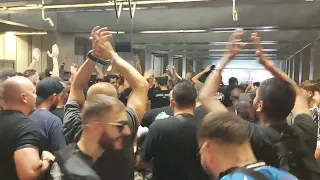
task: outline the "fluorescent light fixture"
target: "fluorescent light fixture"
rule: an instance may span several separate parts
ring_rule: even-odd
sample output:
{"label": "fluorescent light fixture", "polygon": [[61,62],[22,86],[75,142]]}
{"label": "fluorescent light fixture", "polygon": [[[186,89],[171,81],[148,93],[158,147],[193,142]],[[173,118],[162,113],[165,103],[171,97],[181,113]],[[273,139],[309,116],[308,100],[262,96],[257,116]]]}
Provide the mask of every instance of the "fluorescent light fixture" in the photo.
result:
{"label": "fluorescent light fixture", "polygon": [[5,10],[9,9],[5,6],[1,8],[1,10]]}
{"label": "fluorescent light fixture", "polygon": [[14,33],[12,32],[5,32],[5,35],[14,35]]}
{"label": "fluorescent light fixture", "polygon": [[[223,52],[230,51],[228,49],[210,49],[209,52]],[[263,49],[264,52],[275,52],[278,50],[276,49]],[[257,50],[255,49],[244,49],[241,51],[250,52],[254,52]]]}
{"label": "fluorescent light fixture", "polygon": [[42,5],[40,4],[26,4],[26,7],[42,7]]}
{"label": "fluorescent light fixture", "polygon": [[16,35],[45,35],[48,33],[46,32],[12,32]]}
{"label": "fluorescent light fixture", "polygon": [[[228,45],[232,43],[229,42],[211,42],[207,45]],[[266,45],[271,45],[278,44],[278,41],[261,41],[261,44]],[[250,42],[244,42],[247,44],[254,44],[256,43]],[[238,43],[234,43],[237,44],[243,44],[240,42]]]}
{"label": "fluorescent light fixture", "polygon": [[207,32],[207,30],[162,30],[160,31],[142,31],[139,33],[144,34],[158,34],[173,33],[198,33]]}
{"label": "fluorescent light fixture", "polygon": [[126,32],[122,31],[109,31],[113,34],[124,34]]}
{"label": "fluorescent light fixture", "polygon": [[[106,7],[110,6],[113,7],[114,5],[114,3],[109,1],[110,2],[104,3],[100,3],[82,4],[76,4],[50,5],[45,5],[41,6],[44,7],[46,9],[54,9],[73,8],[79,8],[98,7]],[[149,4],[165,4],[176,3],[195,2],[202,2],[211,1],[209,0],[165,0],[167,1],[159,0],[150,0],[148,1],[139,1],[138,5]],[[42,7],[34,6],[22,6],[18,7],[13,7],[7,8],[10,10],[24,10],[39,9]],[[127,2],[122,2],[123,5],[129,5],[129,3]]]}

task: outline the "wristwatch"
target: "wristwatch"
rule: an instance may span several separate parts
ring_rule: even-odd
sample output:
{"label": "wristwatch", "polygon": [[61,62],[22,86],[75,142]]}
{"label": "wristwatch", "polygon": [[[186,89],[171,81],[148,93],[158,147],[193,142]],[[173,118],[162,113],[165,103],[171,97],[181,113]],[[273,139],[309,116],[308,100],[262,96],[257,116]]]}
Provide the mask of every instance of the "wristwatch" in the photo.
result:
{"label": "wristwatch", "polygon": [[93,61],[105,66],[109,66],[109,63],[92,55],[92,51],[94,50],[90,50],[87,55],[88,58]]}

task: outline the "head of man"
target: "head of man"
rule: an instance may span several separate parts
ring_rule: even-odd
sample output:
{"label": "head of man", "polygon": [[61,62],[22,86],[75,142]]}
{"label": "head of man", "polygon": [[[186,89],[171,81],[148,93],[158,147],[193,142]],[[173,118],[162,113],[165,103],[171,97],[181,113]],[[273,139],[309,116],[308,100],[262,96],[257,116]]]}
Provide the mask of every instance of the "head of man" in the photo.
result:
{"label": "head of man", "polygon": [[57,106],[58,102],[58,101],[63,95],[64,85],[61,78],[53,77],[51,78],[46,78],[40,81],[36,89],[37,98],[36,102],[37,106],[41,106],[46,107],[49,111],[49,109],[53,109]]}
{"label": "head of man", "polygon": [[3,88],[2,86],[5,80],[11,77],[16,76],[17,73],[16,73],[14,69],[10,68],[4,68],[0,70],[0,106],[2,109],[6,106],[5,105],[4,101],[2,97]]}
{"label": "head of man", "polygon": [[118,79],[119,81],[119,76],[115,74],[108,74],[108,75],[104,77],[104,82],[110,83],[111,84],[117,89],[119,88]]}
{"label": "head of man", "polygon": [[315,104],[319,104],[320,100],[320,97],[318,83],[315,81],[311,80],[308,80],[304,81],[301,85],[302,90],[303,88],[303,93],[306,99],[308,99],[308,100],[309,105],[312,101]]}
{"label": "head of man", "polygon": [[191,82],[191,81],[193,77],[193,73],[191,72],[187,72],[186,74],[186,78],[185,79]]}
{"label": "head of man", "polygon": [[223,172],[230,168],[235,164],[229,161],[233,161],[235,155],[234,153],[241,149],[244,146],[250,145],[249,144],[248,132],[247,131],[246,126],[243,120],[233,112],[222,112],[218,113],[210,113],[203,119],[200,127],[198,136],[199,146],[199,151],[201,158],[201,163],[203,167],[209,175],[213,178],[217,178],[221,172]]}
{"label": "head of man", "polygon": [[255,82],[254,81],[253,86],[255,90],[256,88],[260,87],[260,82]]}
{"label": "head of man", "polygon": [[158,87],[162,87],[167,86],[168,78],[167,76],[162,76],[164,77],[156,77],[155,80],[155,86]]}
{"label": "head of man", "polygon": [[85,126],[82,136],[86,139],[90,141],[98,143],[102,149],[111,149],[118,150],[123,148],[123,137],[130,135],[130,130],[127,124],[125,109],[125,106],[117,98],[100,94],[91,96],[86,100],[82,111],[81,118],[82,122]]}
{"label": "head of man", "polygon": [[4,101],[5,105],[5,109],[12,110],[17,110],[22,112],[25,116],[30,116],[31,112],[35,110],[36,104],[36,90],[34,86],[30,80],[24,77],[20,76],[14,76],[4,81],[3,85],[2,86],[2,97]]}
{"label": "head of man", "polygon": [[99,82],[101,83],[97,83],[93,85],[88,89],[87,96],[89,98],[98,94],[103,94],[109,96],[115,97],[116,98],[118,97],[118,93],[115,87],[110,83],[104,82]]}
{"label": "head of man", "polygon": [[235,106],[238,101],[239,103],[239,100],[240,94],[245,92],[245,89],[241,86],[236,86],[236,88],[235,86],[231,92],[230,97],[230,98],[232,102],[233,106]]}
{"label": "head of man", "polygon": [[175,113],[178,111],[183,110],[188,110],[188,109],[192,110],[194,109],[196,104],[197,92],[195,88],[190,82],[185,80],[179,83],[173,88],[172,92],[172,96],[170,99],[170,105]]}
{"label": "head of man", "polygon": [[26,70],[23,74],[23,76],[27,78],[36,86],[39,84],[40,80],[39,74],[35,71],[37,70],[31,69]]}
{"label": "head of man", "polygon": [[255,108],[253,105],[253,100],[254,100],[256,96],[256,92],[254,91],[249,93],[244,93],[240,94],[239,101],[236,105],[235,108],[238,114],[245,120],[253,120],[257,121],[258,120],[257,113],[255,113]]}
{"label": "head of man", "polygon": [[45,78],[53,76],[52,75],[52,73],[53,69],[51,68],[47,68],[46,70],[45,68],[44,74]]}
{"label": "head of man", "polygon": [[296,97],[296,93],[295,90],[291,84],[281,79],[277,78],[271,78],[262,82],[261,86],[257,89],[256,93],[256,97],[254,99],[253,104],[255,108],[259,122],[260,124],[264,124],[283,123],[291,111],[293,109]]}
{"label": "head of man", "polygon": [[238,84],[238,79],[234,77],[231,77],[231,79],[230,77],[228,81],[229,85],[230,86],[237,86]]}

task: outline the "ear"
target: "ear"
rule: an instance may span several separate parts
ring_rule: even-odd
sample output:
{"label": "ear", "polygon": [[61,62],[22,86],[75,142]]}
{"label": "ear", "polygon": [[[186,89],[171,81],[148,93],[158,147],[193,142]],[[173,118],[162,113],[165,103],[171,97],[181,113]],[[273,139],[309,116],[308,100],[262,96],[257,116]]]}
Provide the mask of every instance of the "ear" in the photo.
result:
{"label": "ear", "polygon": [[260,101],[257,106],[257,110],[255,111],[260,112],[263,110],[263,101]]}
{"label": "ear", "polygon": [[173,110],[175,106],[175,104],[173,98],[170,98],[170,108],[171,106]]}
{"label": "ear", "polygon": [[22,93],[20,98],[22,102],[23,101],[25,103],[27,103],[27,98],[25,93]]}
{"label": "ear", "polygon": [[314,93],[311,91],[307,91],[308,98],[309,98],[313,97]]}

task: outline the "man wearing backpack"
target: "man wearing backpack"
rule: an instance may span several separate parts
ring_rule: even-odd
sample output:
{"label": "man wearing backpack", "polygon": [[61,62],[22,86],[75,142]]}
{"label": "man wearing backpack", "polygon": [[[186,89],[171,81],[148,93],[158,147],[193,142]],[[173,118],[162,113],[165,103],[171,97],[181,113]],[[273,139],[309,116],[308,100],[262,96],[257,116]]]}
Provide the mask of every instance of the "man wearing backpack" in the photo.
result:
{"label": "man wearing backpack", "polygon": [[[301,89],[284,73],[279,69],[275,67],[273,62],[269,60],[264,56],[260,42],[260,38],[254,33],[251,38],[257,46],[257,54],[259,58],[259,63],[265,67],[275,78],[271,78],[264,81],[256,92],[256,96],[253,102],[259,122],[259,125],[251,123],[247,123],[247,127],[253,152],[258,161],[263,161],[267,164],[290,172],[302,180],[316,180],[320,179],[320,169],[314,157],[314,153],[316,148],[317,134],[317,127],[312,120],[307,102],[302,93]],[[220,85],[217,83],[222,71],[231,59],[233,59],[240,51],[243,45],[239,44],[241,33],[236,31],[231,37],[232,41],[229,47],[229,53],[222,58],[218,67],[208,78],[200,94],[200,102],[211,112],[215,112],[228,111],[219,101],[217,101],[213,95],[218,91]],[[286,122],[286,117],[292,112],[294,120],[294,124],[290,127]]]}
{"label": "man wearing backpack", "polygon": [[250,145],[246,126],[246,122],[234,113],[232,112],[219,112],[208,114],[202,121],[199,131],[199,153],[201,157],[201,161],[202,165],[212,179],[216,179],[217,175],[222,180],[296,180],[297,178],[285,171],[280,170],[276,168],[268,166],[263,162],[257,162]]}

